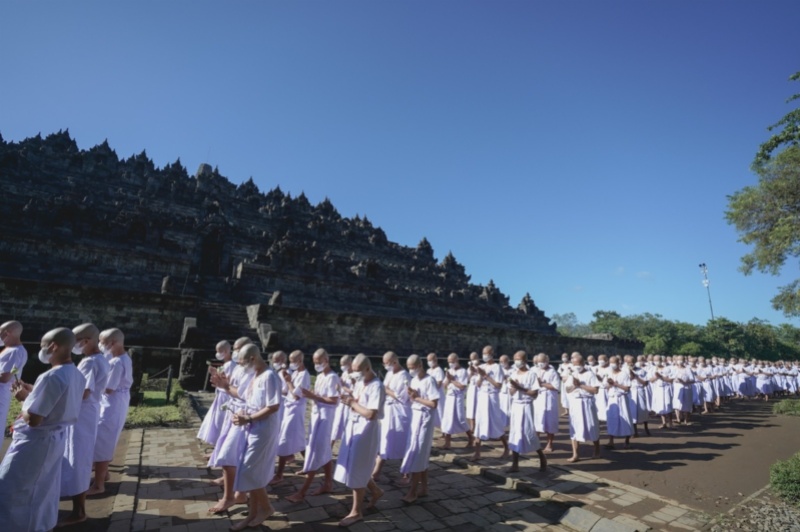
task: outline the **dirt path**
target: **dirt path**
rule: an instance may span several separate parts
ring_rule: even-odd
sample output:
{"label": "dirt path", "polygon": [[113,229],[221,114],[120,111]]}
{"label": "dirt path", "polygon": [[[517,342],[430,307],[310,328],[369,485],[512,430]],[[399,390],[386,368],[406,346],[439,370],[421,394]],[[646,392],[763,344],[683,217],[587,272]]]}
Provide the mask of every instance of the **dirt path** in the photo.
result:
{"label": "dirt path", "polygon": [[[771,413],[772,403],[743,401],[728,404],[721,412],[703,416],[695,416],[692,425],[671,431],[655,429],[661,422],[650,423],[653,436],[632,440],[632,448],[628,450],[604,451],[601,460],[588,460],[568,467],[632,486],[642,488],[712,514],[723,512],[769,483],[769,468],[775,461],[789,457],[800,450],[800,417],[776,416]],[[563,440],[568,433],[567,421],[562,417],[561,433],[557,438],[557,451],[552,455],[555,463],[566,465],[565,460],[569,455]],[[590,453],[589,448],[582,448],[583,453]]]}

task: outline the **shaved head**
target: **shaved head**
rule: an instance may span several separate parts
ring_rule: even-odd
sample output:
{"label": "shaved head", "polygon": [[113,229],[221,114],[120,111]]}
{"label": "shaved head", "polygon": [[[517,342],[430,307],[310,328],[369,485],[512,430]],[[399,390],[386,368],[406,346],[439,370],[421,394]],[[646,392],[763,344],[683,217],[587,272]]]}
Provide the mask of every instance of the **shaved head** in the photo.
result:
{"label": "shaved head", "polygon": [[12,320],[13,321],[8,321],[0,325],[0,332],[6,332],[12,335],[17,337],[21,336],[23,329],[22,325],[20,322]]}
{"label": "shaved head", "polygon": [[383,356],[382,360],[384,364],[389,364],[393,365],[397,362],[398,358],[397,354],[395,352],[391,351],[387,351]]}
{"label": "shaved head", "polygon": [[71,361],[71,351],[76,342],[75,336],[71,330],[63,327],[54,329],[46,333],[42,338],[40,344],[43,349],[49,349],[52,344],[56,347],[52,352],[51,364],[56,365]]}
{"label": "shaved head", "polygon": [[124,334],[120,329],[116,328],[112,328],[104,330],[100,333],[99,337],[101,341],[110,341],[115,342],[124,343]]}
{"label": "shaved head", "polygon": [[458,357],[457,353],[454,352],[449,354],[447,359],[449,363],[459,362],[458,361]]}
{"label": "shaved head", "polygon": [[239,337],[234,343],[234,350],[238,350],[242,348],[243,346],[248,345],[253,343],[251,339],[247,337]]}
{"label": "shaved head", "polygon": [[262,357],[261,352],[257,346],[251,343],[244,346],[240,351],[240,358],[242,359],[243,363],[248,364],[256,360],[263,360]]}
{"label": "shaved head", "polygon": [[289,357],[290,362],[297,363],[302,363],[304,359],[304,354],[303,352],[299,350],[294,350],[296,351],[292,351]]}
{"label": "shaved head", "polygon": [[352,366],[355,371],[372,370],[372,366],[370,360],[365,354],[361,353],[355,356]]}
{"label": "shaved head", "polygon": [[341,357],[339,361],[340,367],[348,366],[352,363],[352,359],[351,355],[345,355]]}
{"label": "shaved head", "polygon": [[85,323],[75,327],[72,331],[75,336],[77,341],[85,339],[99,341],[100,331],[94,324],[90,323]]}
{"label": "shaved head", "polygon": [[223,340],[219,342],[218,342],[215,347],[217,351],[223,352],[228,352],[231,350],[231,346],[229,342],[227,340]]}
{"label": "shaved head", "polygon": [[285,363],[287,356],[285,352],[280,350],[275,352],[272,355],[272,362],[273,364],[278,363]]}

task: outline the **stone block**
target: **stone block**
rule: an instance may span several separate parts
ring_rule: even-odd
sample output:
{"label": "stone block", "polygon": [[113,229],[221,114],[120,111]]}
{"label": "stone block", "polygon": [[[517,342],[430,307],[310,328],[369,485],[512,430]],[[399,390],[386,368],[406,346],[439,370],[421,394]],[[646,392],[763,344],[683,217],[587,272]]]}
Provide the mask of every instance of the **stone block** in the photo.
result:
{"label": "stone block", "polygon": [[570,507],[567,511],[560,519],[560,523],[581,532],[587,532],[591,531],[595,524],[600,520],[600,516],[590,511],[577,507]]}

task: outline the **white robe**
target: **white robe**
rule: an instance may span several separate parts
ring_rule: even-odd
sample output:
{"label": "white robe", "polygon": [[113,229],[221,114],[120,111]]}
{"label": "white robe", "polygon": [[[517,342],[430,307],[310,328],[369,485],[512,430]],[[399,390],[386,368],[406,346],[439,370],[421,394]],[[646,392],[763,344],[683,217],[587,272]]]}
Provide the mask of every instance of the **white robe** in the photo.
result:
{"label": "white robe", "polygon": [[[608,402],[607,389],[602,386],[595,397],[597,412],[599,421],[604,422],[607,420],[607,408]],[[598,365],[593,368],[599,382],[604,382],[607,378],[608,373],[610,370],[608,366],[602,367]]]}
{"label": "white robe", "polygon": [[[508,394],[511,401],[509,438],[508,445],[511,450],[520,454],[525,454],[539,450],[541,446],[534,423],[534,406],[532,397],[519,391]],[[517,371],[511,378],[518,382],[525,388],[529,390],[538,390],[542,394],[535,371],[529,370],[523,373]],[[516,388],[509,387],[509,393]]]}
{"label": "white robe", "polygon": [[62,463],[62,467],[60,493],[61,497],[70,497],[78,495],[88,490],[90,485],[92,468],[92,461],[100,413],[100,402],[105,391],[109,377],[110,367],[108,362],[102,354],[98,353],[91,356],[84,356],[77,368],[86,380],[85,390],[89,390],[89,395],[81,401],[80,411],[77,422],[65,429],[65,448]]}
{"label": "white robe", "polygon": [[[211,406],[205,416],[197,435],[198,439],[210,445],[215,445],[220,435],[225,418],[226,410],[221,407],[230,401],[230,395],[221,388],[216,388],[215,397]],[[235,361],[229,360],[222,365],[217,371],[226,375],[230,378],[236,366]]]}
{"label": "white robe", "polygon": [[[333,424],[332,433],[332,441],[341,440],[344,434],[344,430],[347,424],[349,417],[350,408],[342,402],[340,402],[337,407]],[[354,385],[349,372],[343,370],[340,379],[339,393],[337,394],[341,397],[348,395],[343,389],[343,387],[351,389]]]}
{"label": "white robe", "polygon": [[460,389],[452,382],[457,382],[465,386],[468,384],[467,370],[460,368],[454,369],[448,369],[450,379],[445,391],[445,397],[439,399],[444,405],[441,428],[442,433],[452,435],[465,433],[469,430],[464,403],[465,389]]}
{"label": "white robe", "polygon": [[531,370],[537,377],[537,386],[539,378],[544,383],[554,386],[557,390],[551,390],[547,388],[541,388],[534,402],[534,424],[536,432],[551,434],[558,434],[559,406],[558,390],[561,389],[561,380],[557,372],[550,365],[547,368],[543,369],[538,368]]}
{"label": "white robe", "polygon": [[[245,427],[232,425],[232,414],[246,411],[246,404],[244,400],[232,397],[227,404],[226,416],[218,439],[209,461],[209,467],[238,466],[240,457],[244,451],[246,443]],[[248,371],[244,366],[238,365],[233,371],[230,382],[232,387],[236,388],[238,393],[244,396],[254,375],[253,371]]]}
{"label": "white robe", "polygon": [[[676,380],[673,381],[673,409],[678,411],[687,412],[691,412],[693,408],[693,391],[694,375],[690,368],[684,366],[683,368],[676,366],[673,370],[672,378]],[[677,381],[677,379],[688,381],[690,384],[683,384]]]}
{"label": "white robe", "polygon": [[[314,472],[332,460],[331,436],[333,427],[333,423],[337,409],[337,404],[330,404],[314,401],[312,408],[308,442],[306,448],[303,472]],[[339,376],[331,370],[328,374],[320,373],[315,378],[314,393],[320,397],[334,398],[339,396]]]}
{"label": "white robe", "polygon": [[[427,369],[427,374],[433,377],[439,386],[440,396],[443,395],[443,391],[441,387],[445,377],[443,368],[437,365],[436,367]],[[444,401],[440,401],[436,410],[433,414],[435,427],[440,428],[441,426],[441,420],[443,416],[444,406]]]}
{"label": "white robe", "polygon": [[[430,455],[434,430],[434,423],[436,408],[430,408],[414,400],[411,406],[412,413],[411,418],[409,444],[399,471],[404,474],[421,472],[428,469]],[[430,400],[440,401],[440,391],[435,378],[429,374],[420,379],[417,375],[411,380],[410,387],[419,393],[420,398]]]}
{"label": "white robe", "polygon": [[[626,391],[618,387],[609,385],[607,379],[603,384],[607,391],[608,402],[607,405],[607,425],[606,429],[609,436],[620,437],[627,437],[633,435],[634,431],[635,417],[635,403],[631,397],[630,390]],[[631,387],[631,380],[628,369],[624,368],[617,373],[609,371],[606,378],[612,378],[614,382],[624,386]]]}
{"label": "white robe", "polygon": [[[502,411],[499,398],[499,390],[486,379],[482,378],[478,393],[475,422],[475,436],[481,440],[499,439],[504,435],[507,422],[505,415]],[[491,364],[484,364],[480,367],[496,382],[502,384],[504,380],[504,373],[500,364],[495,362]]]}
{"label": "white robe", "polygon": [[657,378],[653,380],[657,373],[662,377],[667,378],[672,378],[672,368],[665,366],[658,367],[654,365],[649,369],[648,378],[652,390],[651,409],[656,415],[667,415],[673,412],[672,402],[673,396],[673,388],[671,384],[662,378]]}
{"label": "white robe", "polygon": [[4,531],[20,531],[41,532],[53,529],[57,523],[61,478],[61,462],[64,454],[65,428],[77,422],[86,380],[73,364],[65,364],[53,368],[38,377],[31,392],[23,404],[22,410],[45,417],[38,427],[29,427],[21,418],[15,422],[13,439],[0,466],[0,522]]}
{"label": "white robe", "polygon": [[396,393],[397,399],[387,395],[385,400],[384,415],[381,421],[381,431],[379,451],[380,457],[385,460],[398,460],[403,458],[408,445],[410,429],[409,424],[411,415],[411,411],[407,389],[410,383],[409,373],[404,368],[398,371],[387,372],[384,378],[384,388]]}
{"label": "white robe", "polygon": [[468,375],[468,385],[466,395],[465,408],[466,418],[474,420],[477,405],[478,385],[479,375],[474,371],[470,374],[469,368],[467,371]]}
{"label": "white robe", "polygon": [[570,439],[582,442],[593,442],[599,440],[599,423],[595,401],[595,395],[578,387],[571,389],[573,375],[582,384],[599,388],[600,384],[593,371],[587,369],[582,372],[574,371],[566,380],[566,388],[569,400]]}
{"label": "white robe", "polygon": [[[274,469],[277,453],[279,428],[281,424],[280,408],[265,419],[261,419],[245,425],[245,447],[237,467],[234,485],[234,491],[245,492],[266,487],[274,475]],[[281,380],[272,369],[268,368],[253,378],[246,395],[246,414],[251,415],[267,407],[278,405],[282,404]]]}
{"label": "white robe", "polygon": [[93,458],[93,462],[108,462],[112,460],[119,437],[124,427],[130,401],[130,387],[133,383],[132,366],[131,360],[126,352],[118,356],[113,357],[109,363],[110,368],[107,388],[114,391],[110,394],[104,394],[102,398]]}
{"label": "white robe", "polygon": [[11,373],[15,368],[18,372],[7,383],[0,383],[0,424],[3,432],[6,427],[6,422],[12,398],[11,388],[16,379],[21,378],[23,369],[27,361],[27,350],[21,345],[13,347],[7,346],[0,349],[0,374]]}
{"label": "white robe", "polygon": [[293,455],[304,450],[306,446],[305,420],[306,406],[306,398],[302,395],[301,388],[310,389],[310,377],[308,371],[304,369],[292,374],[291,378],[294,388],[293,392],[287,392],[285,396],[283,419],[281,423],[278,444],[278,455],[283,457]]}
{"label": "white robe", "polygon": [[569,403],[568,394],[566,391],[566,381],[568,377],[572,374],[572,366],[570,362],[562,362],[558,367],[557,371],[561,380],[560,395],[560,399],[561,405],[565,410],[569,408]]}
{"label": "white robe", "polygon": [[499,405],[503,415],[503,426],[508,428],[510,412],[510,394],[508,388],[508,378],[516,373],[516,369],[512,367],[506,368],[501,366],[503,373],[503,381],[498,396]]}
{"label": "white robe", "polygon": [[380,420],[383,415],[383,409],[385,398],[385,392],[383,384],[378,377],[374,376],[367,384],[362,381],[357,383],[353,391],[354,400],[360,405],[370,410],[376,410],[378,414],[369,420],[352,410],[341,444],[333,478],[351,489],[358,489],[365,488],[370,480],[378,451],[380,439]]}
{"label": "white robe", "polygon": [[[630,389],[631,398],[634,404],[634,418],[636,424],[648,422],[650,409],[650,398],[649,391],[650,387],[648,384],[642,385],[635,379],[631,379],[631,391]],[[634,368],[632,372],[647,383],[647,370],[643,368]]]}

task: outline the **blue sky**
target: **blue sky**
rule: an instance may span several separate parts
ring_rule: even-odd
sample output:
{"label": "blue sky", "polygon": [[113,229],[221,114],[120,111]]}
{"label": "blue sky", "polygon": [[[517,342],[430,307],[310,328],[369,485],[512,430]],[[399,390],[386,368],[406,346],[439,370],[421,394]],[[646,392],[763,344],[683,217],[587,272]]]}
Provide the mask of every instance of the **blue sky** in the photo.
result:
{"label": "blue sky", "polygon": [[797,262],[789,262],[782,277],[737,272],[740,256],[747,251],[723,217],[728,194],[756,181],[748,167],[769,126],[791,109],[784,100],[800,88],[786,79],[800,68],[797,28],[800,1],[524,2],[419,1],[43,3],[4,3],[0,9],[0,132],[7,141],[68,128],[82,149],[107,140],[122,157],[146,150],[159,167],[178,158],[192,171],[207,161],[236,183],[252,177],[262,190],[304,191],[313,203],[329,197],[343,215],[366,214],[390,239],[411,247],[427,236],[440,260],[450,249],[478,284],[493,280],[516,304],[527,291],[547,314],[573,312],[584,322],[599,308],[627,314],[650,312],[681,321],[704,324],[710,314],[698,262],[708,263],[715,314],[742,322],[756,317],[776,323],[788,321],[768,303],[778,287],[798,275]]}

